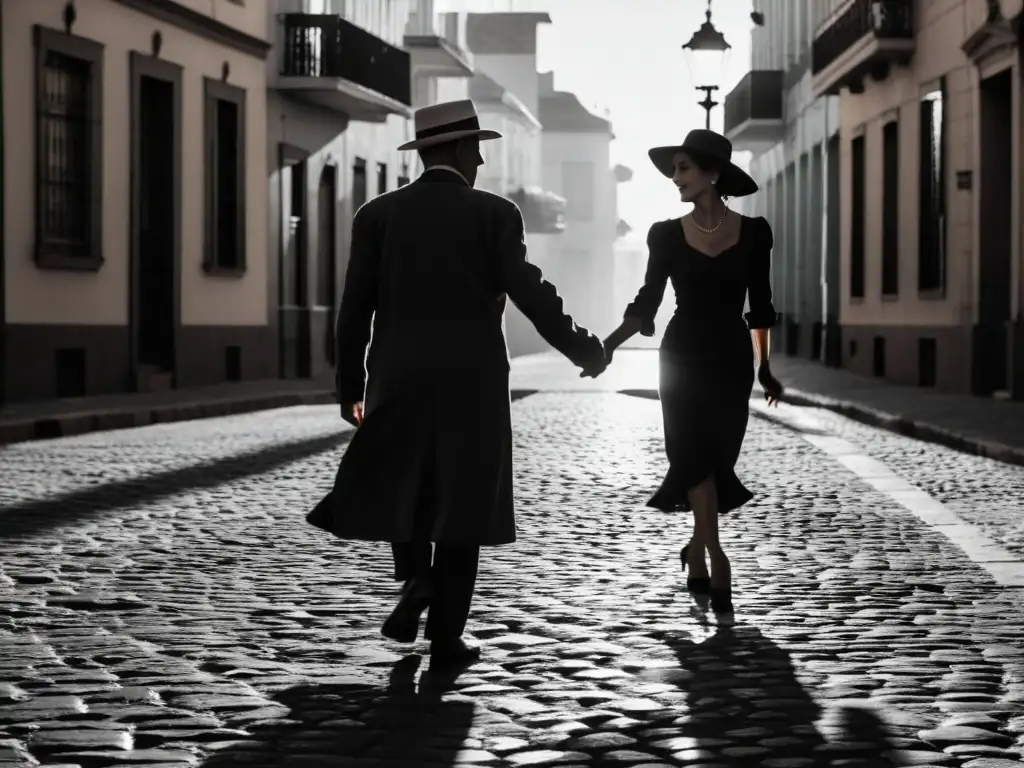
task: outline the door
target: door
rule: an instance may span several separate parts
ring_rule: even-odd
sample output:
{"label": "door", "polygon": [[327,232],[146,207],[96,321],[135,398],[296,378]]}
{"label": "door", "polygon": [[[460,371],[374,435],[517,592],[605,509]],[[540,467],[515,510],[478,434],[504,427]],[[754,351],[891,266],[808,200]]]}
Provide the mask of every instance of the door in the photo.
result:
{"label": "door", "polygon": [[278,192],[280,202],[281,252],[279,263],[279,283],[280,365],[281,377],[286,379],[307,378],[311,375],[309,282],[307,237],[307,189],[306,174],[308,154],[301,149],[287,145],[280,145],[280,184]]}
{"label": "door", "polygon": [[336,260],[337,246],[336,238],[337,232],[336,214],[337,210],[337,171],[334,165],[326,165],[322,171],[318,193],[318,302],[319,308],[326,308],[324,320],[326,326],[323,333],[324,343],[324,358],[329,365],[334,366],[335,358],[334,330],[337,310],[337,264]]}
{"label": "door", "polygon": [[973,387],[975,394],[987,395],[1008,390],[1008,335],[1011,316],[1011,293],[1012,181],[1013,165],[1006,160],[1012,156],[1012,75],[1009,69],[997,75],[982,80],[980,122],[981,167],[979,211],[980,221],[978,307],[978,323],[975,327],[973,349]]}
{"label": "door", "polygon": [[179,292],[180,140],[180,69],[173,65],[133,53],[132,64],[132,239],[130,297],[132,355],[136,390],[157,391],[175,386]]}

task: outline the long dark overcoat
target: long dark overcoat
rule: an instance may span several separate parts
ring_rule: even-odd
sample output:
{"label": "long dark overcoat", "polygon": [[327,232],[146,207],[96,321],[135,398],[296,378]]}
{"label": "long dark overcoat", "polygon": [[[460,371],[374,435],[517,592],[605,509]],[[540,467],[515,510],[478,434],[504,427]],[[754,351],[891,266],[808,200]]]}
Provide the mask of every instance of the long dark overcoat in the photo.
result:
{"label": "long dark overcoat", "polygon": [[378,197],[362,206],[354,217],[350,258],[336,328],[338,398],[343,403],[365,399],[365,414],[342,459],[331,496],[326,527],[340,538],[395,542],[413,541],[417,515],[421,521],[415,536],[448,545],[500,545],[516,541],[508,353],[503,325],[506,293],[550,344],[582,368],[597,365],[603,356],[602,342],[567,315],[556,289],[528,259],[521,211],[508,199],[470,187],[460,175],[446,169],[432,169],[411,184]]}

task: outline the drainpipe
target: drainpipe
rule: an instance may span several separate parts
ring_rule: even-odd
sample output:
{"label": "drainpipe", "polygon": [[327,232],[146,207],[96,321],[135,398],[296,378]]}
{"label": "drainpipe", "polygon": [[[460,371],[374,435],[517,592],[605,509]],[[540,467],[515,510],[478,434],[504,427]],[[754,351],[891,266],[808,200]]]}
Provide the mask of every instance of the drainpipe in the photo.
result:
{"label": "drainpipe", "polygon": [[5,249],[6,235],[4,212],[5,198],[4,191],[4,119],[2,106],[3,102],[3,76],[2,57],[3,3],[0,1],[0,406],[6,402],[6,372],[11,369],[7,362],[5,341],[6,331],[5,278]]}
{"label": "drainpipe", "polygon": [[830,222],[828,216],[828,198],[829,178],[828,147],[830,142],[829,121],[829,114],[830,108],[829,97],[825,96],[823,100],[824,114],[824,139],[822,143],[822,166],[821,185],[823,226],[821,232],[820,280],[821,290],[821,333],[820,354],[821,362],[827,362],[829,357],[828,352],[830,337],[830,332],[828,326],[828,301],[829,297],[828,274],[828,254],[829,232],[830,226],[835,226],[838,222]]}

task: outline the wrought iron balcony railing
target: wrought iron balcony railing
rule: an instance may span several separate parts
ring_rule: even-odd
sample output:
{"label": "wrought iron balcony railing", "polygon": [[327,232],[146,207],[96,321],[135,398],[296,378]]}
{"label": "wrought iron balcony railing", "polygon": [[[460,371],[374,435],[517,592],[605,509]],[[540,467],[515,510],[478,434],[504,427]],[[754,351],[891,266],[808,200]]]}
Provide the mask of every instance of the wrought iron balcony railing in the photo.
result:
{"label": "wrought iron balcony railing", "polygon": [[914,40],[913,0],[854,0],[845,10],[818,30],[812,45],[812,74],[817,75],[832,64],[868,34],[880,40]]}
{"label": "wrought iron balcony railing", "polygon": [[726,135],[751,120],[769,120],[782,121],[784,114],[784,83],[785,73],[780,70],[757,70],[748,72],[731,92],[726,97],[724,104],[724,130]]}
{"label": "wrought iron balcony railing", "polygon": [[281,61],[281,75],[286,77],[329,78],[343,79],[388,97],[408,106],[412,104],[410,58],[408,53],[337,15],[317,14],[285,14],[283,18],[284,34]]}

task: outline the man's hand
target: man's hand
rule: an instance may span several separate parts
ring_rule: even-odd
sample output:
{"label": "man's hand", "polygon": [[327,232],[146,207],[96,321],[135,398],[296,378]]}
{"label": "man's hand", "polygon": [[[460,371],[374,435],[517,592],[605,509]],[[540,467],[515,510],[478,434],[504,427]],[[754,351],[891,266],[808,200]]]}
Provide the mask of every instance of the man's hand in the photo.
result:
{"label": "man's hand", "polygon": [[344,420],[355,427],[361,426],[363,419],[364,404],[362,400],[357,402],[341,404],[341,415]]}
{"label": "man's hand", "polygon": [[580,374],[580,378],[596,378],[606,370],[609,360],[606,350],[602,343],[601,358],[590,362],[584,366]]}
{"label": "man's hand", "polygon": [[784,387],[773,375],[770,370],[768,363],[764,362],[759,365],[757,377],[760,384],[764,391],[765,398],[769,406],[775,405],[776,407],[784,391]]}

